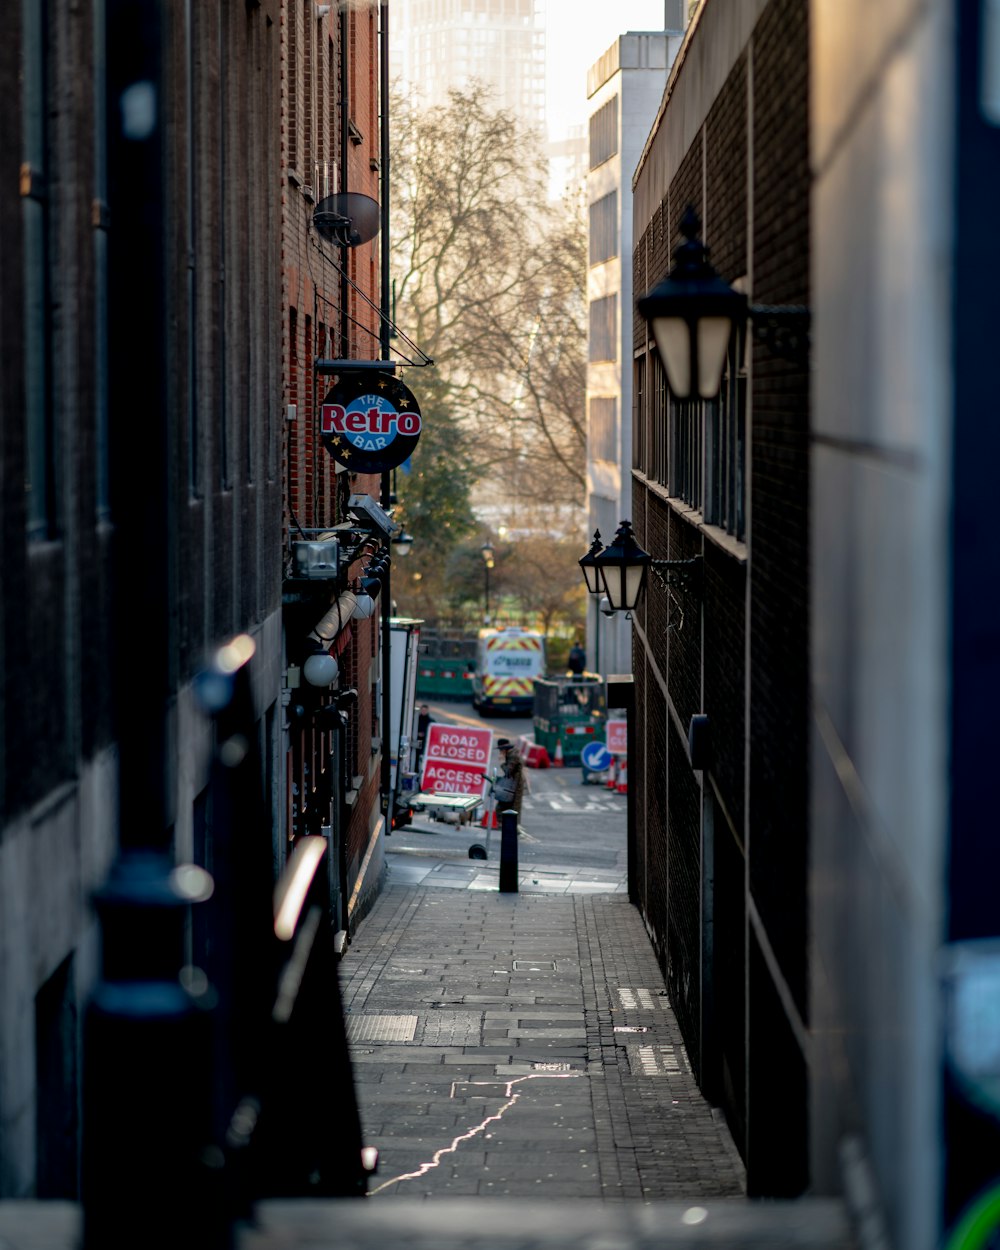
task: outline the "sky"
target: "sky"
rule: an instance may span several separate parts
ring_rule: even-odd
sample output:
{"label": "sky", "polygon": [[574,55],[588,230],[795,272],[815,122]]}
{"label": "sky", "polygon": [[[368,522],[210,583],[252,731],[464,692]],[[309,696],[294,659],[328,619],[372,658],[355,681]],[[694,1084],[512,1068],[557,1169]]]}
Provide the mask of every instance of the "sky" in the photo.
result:
{"label": "sky", "polygon": [[547,94],[548,129],[551,139],[560,138],[573,123],[582,124],[586,119],[586,77],[588,69],[614,41],[617,36],[629,30],[663,30],[664,0],[546,0]]}

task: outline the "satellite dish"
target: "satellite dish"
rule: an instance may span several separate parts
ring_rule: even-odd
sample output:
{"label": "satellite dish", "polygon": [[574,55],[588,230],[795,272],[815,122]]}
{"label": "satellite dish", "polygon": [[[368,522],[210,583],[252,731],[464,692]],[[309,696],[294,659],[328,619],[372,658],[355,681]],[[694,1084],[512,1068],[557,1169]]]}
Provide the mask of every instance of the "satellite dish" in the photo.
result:
{"label": "satellite dish", "polygon": [[373,239],[380,230],[380,207],[377,201],[365,194],[354,192],[344,192],[325,197],[317,206],[313,214],[313,222],[319,234],[324,238],[340,246],[354,247]]}

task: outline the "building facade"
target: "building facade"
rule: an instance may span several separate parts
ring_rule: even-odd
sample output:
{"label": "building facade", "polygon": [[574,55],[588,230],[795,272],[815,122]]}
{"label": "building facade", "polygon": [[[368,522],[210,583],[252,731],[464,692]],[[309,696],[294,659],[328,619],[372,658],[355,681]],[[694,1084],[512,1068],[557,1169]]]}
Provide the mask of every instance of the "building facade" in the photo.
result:
{"label": "building facade", "polygon": [[[167,866],[189,862],[217,870],[222,811],[212,777],[219,748],[201,682],[211,658],[233,637],[246,636],[251,706],[236,745],[254,760],[254,819],[239,829],[238,854],[264,865],[266,913],[273,883],[302,835],[321,832],[331,839],[329,902],[336,925],[348,932],[380,886],[383,765],[379,619],[352,612],[329,642],[341,669],[337,684],[307,692],[301,678],[305,641],[342,593],[352,595],[380,545],[348,508],[353,495],[385,499],[381,476],[340,472],[320,442],[318,405],[334,377],[318,373],[317,359],[382,357],[378,242],[343,247],[319,238],[312,215],[325,196],[348,189],[381,200],[383,8],[263,0],[246,6],[168,5],[155,0],[27,0],[12,7],[0,59],[0,81],[9,104],[0,120],[0,273],[0,411],[4,548],[0,613],[0,1195],[79,1198],[87,1132],[85,1021],[97,986],[134,958],[141,980],[143,951],[97,925],[94,898],[122,900],[122,864],[164,864],[160,887],[172,889]],[[339,534],[337,576],[300,593],[291,547],[302,532]],[[212,952],[212,929],[194,916],[184,921],[181,960],[195,965]]]}
{"label": "building facade", "polygon": [[[476,81],[490,86],[494,105],[515,115],[522,124],[545,134],[545,30],[543,0],[412,0],[393,9],[392,42],[392,77],[405,91],[418,93],[429,106],[444,102],[448,88],[466,89]],[[441,75],[439,67],[447,65],[449,74]]]}
{"label": "building facade", "polygon": [[[588,214],[588,303],[590,308],[587,377],[587,505],[590,536],[598,529],[608,542],[622,518],[631,515],[631,480],[625,466],[631,465],[632,329],[629,313],[633,301],[631,264],[632,246],[631,178],[662,95],[663,83],[682,40],[682,29],[672,31],[622,34],[588,71],[589,129],[587,188]],[[587,608],[588,664],[592,672],[625,673],[631,668],[631,632],[628,620],[603,614],[595,601]]]}
{"label": "building facade", "polygon": [[[633,318],[632,519],[639,542],[657,558],[703,561],[701,577],[682,588],[651,579],[634,621],[635,732],[630,747],[630,784],[638,788],[636,892],[664,968],[694,1069],[707,1096],[722,1106],[745,1163],[750,1194],[798,1194],[806,1188],[808,979],[807,878],[808,794],[808,466],[809,378],[806,360],[782,361],[734,341],[720,399],[709,403],[673,400],[646,322]],[[774,0],[766,5],[703,4],[693,20],[634,179],[634,291],[645,292],[668,271],[684,211],[695,207],[719,273],[761,303],[806,305],[809,297],[808,14],[803,5]],[[711,759],[692,762],[688,731],[695,715],[709,718]]]}
{"label": "building facade", "polygon": [[382,138],[384,122],[380,94],[382,34],[388,13],[374,5],[338,8],[301,0],[285,4],[282,44],[283,120],[281,162],[285,505],[285,569],[291,570],[291,544],[301,538],[337,533],[342,545],[343,571],[329,583],[309,588],[285,583],[285,707],[302,711],[285,719],[284,832],[289,846],[301,835],[325,830],[331,837],[341,929],[348,934],[371,902],[384,876],[381,741],[380,618],[352,615],[349,599],[333,627],[323,627],[341,669],[331,695],[353,688],[358,697],[343,705],[346,724],[319,711],[332,701],[325,692],[310,691],[302,675],[303,647],[331,606],[364,572],[369,559],[346,562],[360,544],[347,516],[350,496],[368,495],[382,502],[381,475],[354,473],[333,459],[320,440],[320,407],[336,376],[317,371],[317,360],[379,360],[383,341],[380,316],[381,234],[358,246],[342,246],[319,233],[313,215],[335,195],[365,195],[376,214],[382,197]]}
{"label": "building facade", "polygon": [[746,341],[731,341],[719,399],[679,403],[670,393],[645,320],[634,317],[633,523],[641,545],[661,560],[701,559],[701,576],[680,587],[652,577],[634,620],[635,721],[629,768],[637,821],[635,896],[658,949],[692,1061],[706,1095],[724,1108],[754,1195],[844,1192],[871,1244],[931,1250],[996,1180],[997,913],[988,883],[996,877],[989,715],[998,689],[995,605],[982,588],[995,579],[996,555],[988,543],[995,423],[981,420],[990,403],[983,369],[998,242],[985,208],[996,196],[1000,73],[990,7],[958,0],[878,10],[860,3],[702,0],[673,69],[634,180],[634,289],[639,294],[667,275],[685,208],[694,206],[715,267],[751,304]]}
{"label": "building facade", "polygon": [[[191,684],[210,647],[244,630],[256,639],[255,708],[269,777],[278,773],[281,648],[281,485],[280,220],[277,184],[279,8],[266,2],[250,10],[172,6],[150,42],[113,0],[83,5],[51,1],[13,6],[0,64],[8,105],[2,121],[0,219],[4,504],[2,814],[0,836],[0,1194],[75,1197],[79,1187],[83,1013],[100,966],[98,933],[91,902],[123,842],[169,843],[178,861],[195,856],[200,800],[208,779],[211,727],[195,706]],[[145,766],[140,747],[148,732],[172,745],[149,789],[145,809],[121,796]],[[137,77],[149,87],[126,94]],[[278,813],[276,786],[266,799]]]}

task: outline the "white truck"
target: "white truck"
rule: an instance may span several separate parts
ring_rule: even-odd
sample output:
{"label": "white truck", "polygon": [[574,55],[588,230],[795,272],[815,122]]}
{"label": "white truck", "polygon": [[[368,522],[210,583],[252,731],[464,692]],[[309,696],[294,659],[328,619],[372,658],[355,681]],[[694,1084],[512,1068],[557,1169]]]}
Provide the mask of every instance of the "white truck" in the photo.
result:
{"label": "white truck", "polygon": [[498,629],[487,628],[479,631],[476,667],[472,682],[472,703],[480,715],[502,710],[529,716],[533,712],[535,678],[546,676],[545,636],[535,631],[516,627]]}

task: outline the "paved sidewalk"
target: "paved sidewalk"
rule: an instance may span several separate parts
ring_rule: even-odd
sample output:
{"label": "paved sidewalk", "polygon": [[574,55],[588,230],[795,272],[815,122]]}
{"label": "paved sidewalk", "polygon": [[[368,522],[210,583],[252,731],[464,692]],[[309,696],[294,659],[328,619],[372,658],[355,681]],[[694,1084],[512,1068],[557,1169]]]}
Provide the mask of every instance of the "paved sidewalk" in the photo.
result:
{"label": "paved sidewalk", "polygon": [[742,1167],[725,1125],[699,1094],[654,954],[638,914],[623,893],[501,894],[493,890],[389,886],[360,927],[341,965],[344,1000],[366,1142],[380,1149],[381,1165],[370,1191],[373,1197],[459,1195],[625,1199],[742,1198]]}
{"label": "paved sidewalk", "polygon": [[[391,884],[408,875],[390,867],[390,882],[352,940],[339,969],[365,1141],[380,1148],[380,1166],[364,1199],[265,1201],[235,1234],[236,1250],[859,1250],[842,1203],[825,1199],[759,1203],[746,1200],[742,1166],[727,1128],[699,1094],[645,929],[625,893],[588,890],[585,870],[570,869],[561,890],[501,894],[481,878],[415,868],[420,884]],[[0,1250],[80,1250],[81,1212],[73,1203],[0,1202]],[[413,870],[414,858],[398,841],[388,859]],[[465,873],[489,873],[490,864],[460,865]]]}

